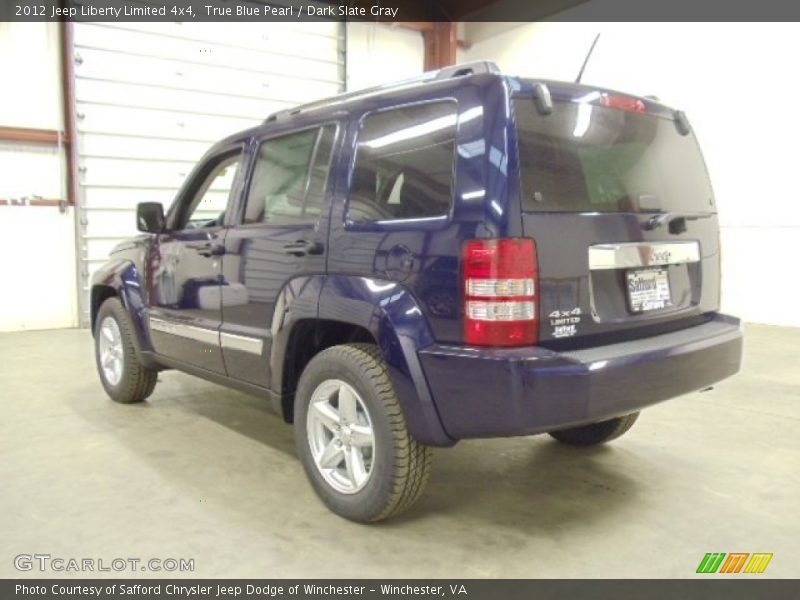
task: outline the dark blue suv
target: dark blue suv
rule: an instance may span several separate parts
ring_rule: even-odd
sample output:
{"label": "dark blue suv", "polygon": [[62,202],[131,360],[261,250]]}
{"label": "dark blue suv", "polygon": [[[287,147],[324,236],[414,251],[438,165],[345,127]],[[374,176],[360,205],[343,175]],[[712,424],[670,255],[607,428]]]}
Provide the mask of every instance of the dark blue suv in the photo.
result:
{"label": "dark blue suv", "polygon": [[686,115],[653,100],[583,85],[505,77],[490,62],[453,67],[410,81],[340,96],[275,114],[261,125],[218,142],[198,164],[165,215],[160,204],[140,203],[136,221],[143,234],[118,246],[93,279],[90,302],[98,368],[105,391],[117,402],[141,402],[153,392],[158,370],[173,368],[268,398],[279,415],[295,425],[298,454],[317,493],[334,512],[356,521],[376,521],[400,512],[419,498],[430,470],[431,446],[449,446],[461,439],[546,433],[570,445],[596,445],[624,434],[645,406],[707,387],[739,370],[743,339],[738,319],[720,314],[720,247],[715,203],[704,162]]}

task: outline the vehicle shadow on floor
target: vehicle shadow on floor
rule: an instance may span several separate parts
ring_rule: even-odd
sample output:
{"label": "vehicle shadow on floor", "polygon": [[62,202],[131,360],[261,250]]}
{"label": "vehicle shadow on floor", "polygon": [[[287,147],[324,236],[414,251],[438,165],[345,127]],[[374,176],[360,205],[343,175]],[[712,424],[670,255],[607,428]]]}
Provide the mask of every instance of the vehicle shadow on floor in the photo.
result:
{"label": "vehicle shadow on floor", "polygon": [[[635,502],[640,483],[629,474],[643,467],[635,455],[618,447],[624,440],[593,448],[576,448],[563,445],[545,435],[524,438],[465,441],[450,449],[434,449],[434,465],[426,492],[415,507],[397,518],[386,522],[386,527],[400,527],[441,514],[469,521],[519,528],[530,533],[559,529],[571,524],[577,527],[609,517],[627,505]],[[245,421],[231,417],[230,405],[224,410],[199,403],[195,408],[199,413],[259,442],[294,455],[293,428],[264,408],[259,417]],[[297,477],[304,477],[301,465],[297,462]],[[241,401],[248,403],[260,401],[245,396]]]}
{"label": "vehicle shadow on floor", "polygon": [[[573,507],[578,516],[588,518],[587,512],[613,510],[614,506],[634,499],[639,484],[629,473],[642,467],[636,456],[618,446],[626,444],[624,438],[602,446],[581,448],[564,445],[545,435],[517,438],[460,441],[454,448],[434,448],[434,464],[427,490],[418,506],[396,522],[441,511],[464,510],[493,520],[504,519],[497,511],[498,502],[521,506],[541,518],[543,509],[551,509],[550,517],[555,521],[570,517]],[[201,383],[204,393],[180,401],[182,408],[296,459],[293,427],[272,411],[268,400]],[[297,475],[303,477],[302,468],[298,460]],[[573,500],[564,502],[565,495]],[[511,510],[518,517],[520,511]]]}
{"label": "vehicle shadow on floor", "polygon": [[269,399],[257,397],[218,386],[203,384],[204,393],[195,393],[174,400],[180,405],[181,409],[214,422],[230,430],[292,457],[296,457],[293,429],[291,425],[284,422],[282,417],[274,412]]}
{"label": "vehicle shadow on floor", "polygon": [[641,485],[629,472],[643,468],[636,456],[612,444],[593,448],[575,448],[562,445],[545,435],[525,438],[464,441],[453,449],[436,451],[434,470],[426,494],[416,507],[390,524],[399,526],[407,521],[439,513],[458,514],[459,518],[469,522],[483,522],[516,528],[523,533],[552,533],[570,525],[577,527],[609,517],[636,501]]}
{"label": "vehicle shadow on floor", "polygon": [[[458,520],[462,524],[507,526],[532,535],[551,534],[554,530],[609,518],[635,501],[640,483],[628,473],[654,468],[650,464],[643,466],[634,454],[619,446],[624,440],[597,448],[575,448],[562,445],[545,436],[465,441],[450,449],[434,449],[434,465],[426,493],[412,509],[381,526],[391,528],[417,527],[431,518],[445,516]],[[85,413],[100,426],[130,418],[147,420],[158,414],[159,427],[177,418],[184,422],[200,417],[264,446],[264,453],[242,458],[249,464],[265,463],[243,478],[251,477],[256,489],[276,466],[274,450],[285,456],[280,461],[282,476],[292,480],[290,487],[309,490],[302,467],[296,457],[293,428],[272,412],[268,401],[177,374],[166,373],[149,402],[132,406],[109,405],[109,410],[94,410]],[[125,435],[120,431],[123,442],[139,447],[157,468],[170,468],[169,463],[160,460],[164,452],[152,452],[136,434]],[[187,455],[197,453],[197,444],[227,444],[222,440],[183,438],[170,451]],[[174,470],[167,477],[188,478],[190,484],[203,473]],[[168,427],[163,429],[162,448],[171,442]],[[198,465],[201,470],[210,466]]]}

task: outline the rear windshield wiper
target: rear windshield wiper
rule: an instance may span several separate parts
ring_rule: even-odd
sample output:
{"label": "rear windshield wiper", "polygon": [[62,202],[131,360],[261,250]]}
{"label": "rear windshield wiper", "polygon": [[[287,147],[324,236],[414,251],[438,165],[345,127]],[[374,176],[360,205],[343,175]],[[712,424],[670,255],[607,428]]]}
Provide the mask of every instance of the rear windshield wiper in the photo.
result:
{"label": "rear windshield wiper", "polygon": [[686,231],[686,221],[696,220],[711,217],[713,213],[691,212],[666,212],[654,216],[648,219],[643,225],[644,230],[654,230],[668,223],[670,233],[682,233]]}

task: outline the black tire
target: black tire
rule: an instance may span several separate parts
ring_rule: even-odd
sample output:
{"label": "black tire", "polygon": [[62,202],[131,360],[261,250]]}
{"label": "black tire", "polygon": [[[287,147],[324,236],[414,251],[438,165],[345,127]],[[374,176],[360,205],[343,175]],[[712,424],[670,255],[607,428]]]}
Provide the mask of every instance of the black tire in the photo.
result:
{"label": "black tire", "polygon": [[[133,324],[126,310],[118,298],[108,298],[99,308],[96,320],[94,336],[95,340],[95,356],[98,373],[102,384],[106,392],[113,401],[126,404],[144,401],[153,391],[157,380],[157,371],[149,369],[142,365],[137,357],[134,342],[134,333]],[[118,382],[114,383],[108,380],[101,363],[100,346],[101,326],[107,319],[113,319],[118,327],[122,343],[122,364],[121,375]]]}
{"label": "black tire", "polygon": [[631,428],[641,413],[637,412],[620,417],[574,428],[548,432],[551,436],[560,442],[575,446],[592,446],[613,440],[621,436]]}
{"label": "black tire", "polygon": [[[375,345],[362,343],[335,346],[322,351],[311,360],[302,373],[296,393],[294,411],[295,436],[298,454],[314,490],[324,503],[336,514],[356,522],[375,522],[396,515],[410,507],[421,496],[430,472],[432,453],[431,449],[416,442],[409,434],[404,417],[378,349]],[[321,383],[338,380],[348,384],[355,390],[367,412],[372,425],[374,444],[370,473],[363,488],[351,493],[342,493],[324,478],[313,457],[307,427],[307,422],[312,395]]]}

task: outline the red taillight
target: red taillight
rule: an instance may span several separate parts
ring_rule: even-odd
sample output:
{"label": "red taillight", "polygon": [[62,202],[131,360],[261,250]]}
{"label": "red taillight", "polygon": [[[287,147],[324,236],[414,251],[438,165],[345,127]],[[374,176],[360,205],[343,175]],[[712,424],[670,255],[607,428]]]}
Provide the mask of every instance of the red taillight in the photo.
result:
{"label": "red taillight", "polygon": [[643,101],[639,99],[631,97],[611,94],[605,94],[601,96],[600,102],[601,106],[634,112],[642,113],[646,112],[646,107]]}
{"label": "red taillight", "polygon": [[462,287],[464,295],[464,342],[471,345],[494,346],[521,346],[535,344],[538,338],[538,310],[536,294],[538,273],[536,250],[534,240],[529,238],[505,238],[501,239],[478,239],[465,242],[462,251]]}

